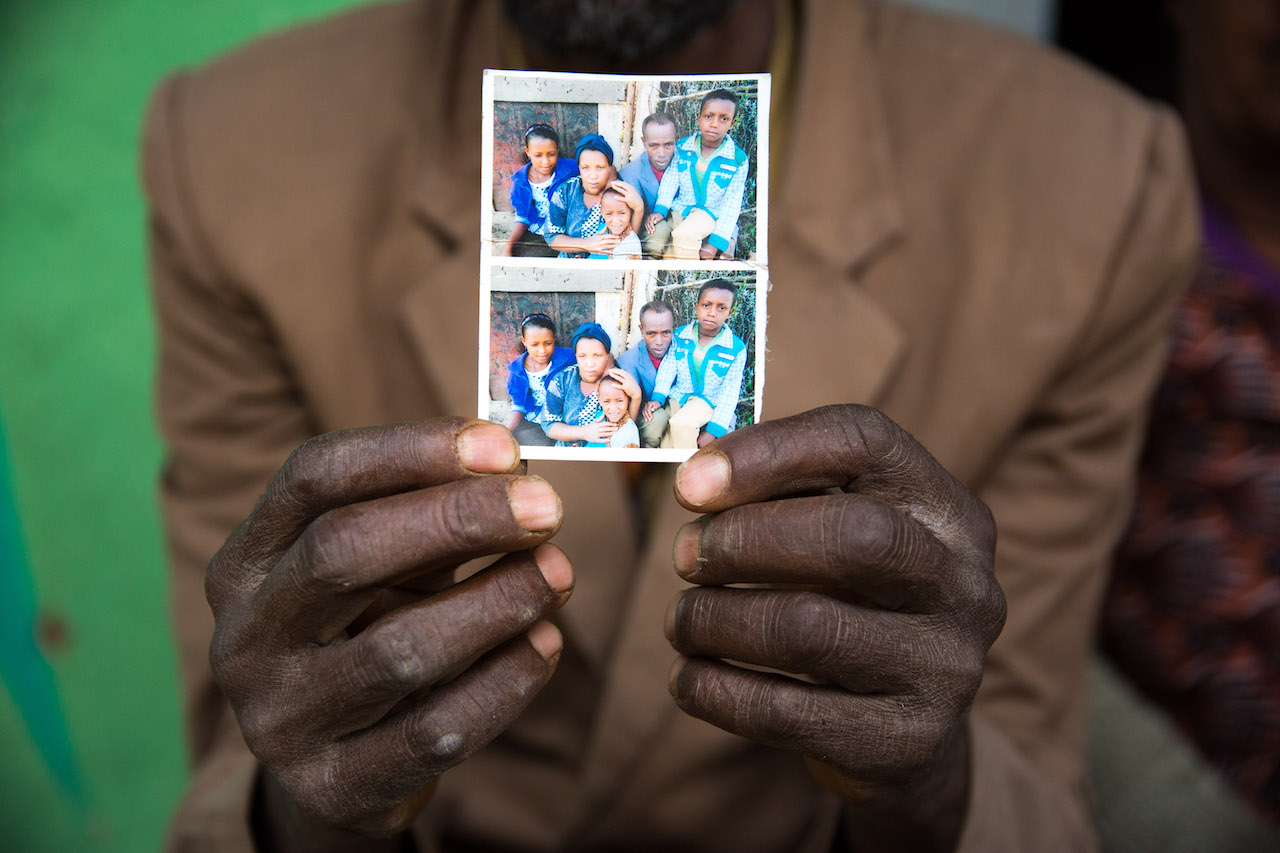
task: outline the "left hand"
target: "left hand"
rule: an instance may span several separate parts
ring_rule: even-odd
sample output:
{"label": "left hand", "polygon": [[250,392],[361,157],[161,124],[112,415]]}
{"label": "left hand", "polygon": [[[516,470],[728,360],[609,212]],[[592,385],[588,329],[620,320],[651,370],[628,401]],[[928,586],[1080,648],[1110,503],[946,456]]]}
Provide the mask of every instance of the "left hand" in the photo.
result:
{"label": "left hand", "polygon": [[705,447],[714,440],[714,436],[704,429],[700,431],[697,441],[698,448],[700,449]]}
{"label": "left hand", "polygon": [[699,256],[700,260],[707,261],[716,260],[720,253],[718,249],[708,242],[704,242],[699,251]]}
{"label": "left hand", "polygon": [[639,398],[641,394],[641,389],[637,380],[627,370],[617,367],[612,367],[605,374],[618,381],[624,391],[630,399],[634,400]]}
{"label": "left hand", "polygon": [[[768,746],[803,754],[815,779],[845,800],[859,849],[953,849],[964,821],[969,779],[968,709],[982,679],[985,654],[1003,627],[1006,601],[992,571],[996,529],[990,512],[908,434],[878,411],[861,406],[833,406],[731,432],[681,465],[676,478],[676,498],[687,508],[709,514],[680,530],[674,548],[676,571],[698,587],[685,592],[667,616],[667,635],[681,655],[669,681],[676,703],[687,713]],[[806,676],[806,680],[734,666],[725,659]]]}
{"label": "left hand", "polygon": [[615,180],[611,182],[610,187],[620,193],[625,203],[634,211],[638,211],[643,214],[644,206],[643,196],[636,187],[622,180]]}

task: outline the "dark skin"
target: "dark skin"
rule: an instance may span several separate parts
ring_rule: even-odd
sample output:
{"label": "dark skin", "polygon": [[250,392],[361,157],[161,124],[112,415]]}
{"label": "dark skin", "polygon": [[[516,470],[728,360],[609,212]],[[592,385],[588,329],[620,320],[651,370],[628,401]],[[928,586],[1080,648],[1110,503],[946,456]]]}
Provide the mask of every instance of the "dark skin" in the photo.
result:
{"label": "dark skin", "polygon": [[[248,519],[236,528],[210,564],[205,587],[217,624],[209,655],[213,673],[235,710],[246,741],[267,770],[258,796],[259,831],[273,840],[272,849],[346,847],[353,839],[344,829],[384,837],[405,828],[430,795],[435,778],[496,736],[517,716],[552,674],[561,646],[560,633],[544,620],[567,600],[574,578],[564,553],[545,543],[561,525],[560,499],[542,478],[519,476],[518,445],[502,426],[448,417],[426,423],[352,430],[314,438],[290,456]],[[489,554],[506,554],[488,569],[461,584],[452,585],[452,570],[469,559]]]}
{"label": "dark skin", "polygon": [[1220,206],[1253,246],[1275,269],[1280,269],[1280,5],[1272,0],[1169,0],[1167,7],[1179,36],[1180,104],[1188,129],[1198,177],[1209,196]]}
{"label": "dark skin", "polygon": [[[837,406],[734,431],[697,453],[678,470],[675,496],[686,508],[708,514],[679,531],[674,548],[676,570],[697,587],[683,594],[667,615],[666,634],[681,655],[670,675],[670,690],[683,711],[762,744],[801,753],[816,780],[843,799],[850,814],[848,843],[856,850],[951,850],[959,839],[968,798],[969,754],[967,711],[981,681],[985,654],[1003,626],[1005,603],[993,572],[995,529],[990,512],[904,431],[882,414],[866,407]],[[727,659],[816,678],[817,683],[737,667]],[[733,582],[753,584],[750,590],[726,587]]]}
{"label": "dark skin", "polygon": [[[562,521],[559,500],[544,480],[518,475],[518,446],[504,427],[456,417],[347,431],[314,438],[290,457],[250,517],[235,530],[210,565],[206,586],[217,624],[209,659],[250,747],[266,769],[258,796],[258,832],[275,849],[343,849],[354,842],[348,830],[380,837],[390,846],[428,800],[436,779],[509,726],[550,676],[560,649],[560,636],[544,619],[568,599],[574,576],[565,555],[546,543]],[[903,431],[874,409],[844,405],[737,430],[695,454],[677,473],[676,499],[707,516],[682,530],[675,543],[676,570],[700,587],[685,594],[667,621],[667,634],[684,657],[672,674],[672,692],[682,710],[747,738],[804,755],[815,778],[843,798],[856,820],[858,849],[951,849],[963,824],[969,779],[967,709],[981,679],[984,654],[1002,626],[1004,600],[991,572],[995,531],[989,512]],[[454,586],[452,568],[485,554],[506,554],[485,572]],[[816,676],[820,685],[739,669],[725,658]],[[722,588],[731,581],[766,585],[750,590]]]}

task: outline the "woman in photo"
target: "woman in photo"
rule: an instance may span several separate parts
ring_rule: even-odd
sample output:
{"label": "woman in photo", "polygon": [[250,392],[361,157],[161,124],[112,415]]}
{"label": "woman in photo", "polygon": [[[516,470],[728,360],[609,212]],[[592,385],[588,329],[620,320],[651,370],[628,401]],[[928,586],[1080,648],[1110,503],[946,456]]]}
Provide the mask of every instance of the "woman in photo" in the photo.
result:
{"label": "woman in photo", "polygon": [[644,202],[640,192],[626,182],[615,179],[616,173],[613,167],[614,153],[608,142],[600,134],[589,134],[581,140],[575,150],[579,174],[561,184],[552,195],[547,223],[544,234],[550,246],[558,251],[560,257],[583,257],[589,254],[610,255],[621,238],[606,231],[600,203],[604,190],[611,188],[619,192],[632,212],[631,231],[638,232],[644,219]]}
{"label": "woman in photo", "polygon": [[545,414],[543,424],[547,436],[556,440],[556,446],[582,446],[587,442],[608,442],[619,426],[606,420],[598,396],[598,387],[601,379],[608,374],[619,381],[631,402],[627,413],[633,421],[639,413],[640,389],[635,379],[627,372],[616,367],[610,353],[612,342],[607,332],[598,323],[583,323],[573,333],[572,342],[576,363],[563,369],[552,378],[547,386]]}

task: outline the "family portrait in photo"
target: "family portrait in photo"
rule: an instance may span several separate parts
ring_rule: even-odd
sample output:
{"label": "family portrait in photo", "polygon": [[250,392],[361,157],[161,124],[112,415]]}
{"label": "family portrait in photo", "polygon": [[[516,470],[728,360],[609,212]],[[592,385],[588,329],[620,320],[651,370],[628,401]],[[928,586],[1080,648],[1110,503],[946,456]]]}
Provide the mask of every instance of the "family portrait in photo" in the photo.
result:
{"label": "family portrait in photo", "polygon": [[493,255],[514,257],[702,261],[758,261],[757,209],[764,202],[757,178],[761,145],[759,79],[626,81],[598,77],[566,80],[502,76],[495,80],[492,122],[493,144]]}
{"label": "family portrait in photo", "polygon": [[574,271],[510,268],[494,273],[490,303],[489,419],[506,424],[524,447],[606,447],[626,449],[657,448],[690,452],[737,428],[755,422],[758,415],[756,355],[759,275],[756,271],[715,273],[680,270]]}

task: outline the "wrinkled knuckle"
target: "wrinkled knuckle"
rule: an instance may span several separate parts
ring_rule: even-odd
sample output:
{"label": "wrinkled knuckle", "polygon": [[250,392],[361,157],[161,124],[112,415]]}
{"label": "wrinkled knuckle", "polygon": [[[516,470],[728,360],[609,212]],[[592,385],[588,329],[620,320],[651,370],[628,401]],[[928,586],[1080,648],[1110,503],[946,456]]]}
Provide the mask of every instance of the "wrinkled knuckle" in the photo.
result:
{"label": "wrinkled knuckle", "polygon": [[[766,637],[782,647],[793,645],[794,651],[790,663],[794,671],[803,672],[830,667],[841,662],[844,655],[842,639],[849,632],[842,613],[835,601],[820,594],[806,591],[786,595],[783,603],[772,610],[764,626]],[[788,638],[793,638],[793,644],[787,643]]]}
{"label": "wrinkled knuckle", "polygon": [[333,826],[350,827],[361,819],[352,800],[342,794],[343,786],[334,767],[326,760],[322,762],[306,762],[272,769],[273,773],[300,812],[311,820]]}
{"label": "wrinkled knuckle", "polygon": [[310,438],[293,450],[282,468],[280,475],[272,484],[271,488],[279,490],[298,503],[306,505],[312,504],[328,495],[334,486],[332,467],[338,443],[335,433],[327,433]]}
{"label": "wrinkled knuckle", "polygon": [[955,712],[961,711],[969,705],[978,690],[985,672],[985,649],[974,647],[962,650],[948,657],[945,676],[938,681],[936,705]]}
{"label": "wrinkled knuckle", "polygon": [[362,680],[393,689],[407,692],[423,684],[427,680],[430,668],[426,657],[413,638],[398,626],[389,626],[365,631],[361,636],[363,649],[360,664]]}
{"label": "wrinkled knuckle", "polygon": [[505,487],[507,480],[496,478],[483,478],[464,482],[460,487],[449,490],[442,499],[433,501],[429,505],[433,511],[433,529],[437,535],[444,538],[452,549],[469,552],[488,545],[494,538],[494,521],[500,519],[507,519],[511,516]]}
{"label": "wrinkled knuckle", "polygon": [[325,593],[349,589],[353,585],[352,567],[358,565],[360,533],[357,528],[355,512],[348,507],[328,512],[313,521],[299,541],[298,563],[301,582],[316,592]]}
{"label": "wrinkled knuckle", "polygon": [[237,720],[246,743],[254,754],[265,764],[270,765],[278,763],[286,749],[287,740],[281,737],[285,717],[280,711],[276,703],[270,702],[256,701],[241,705],[236,710]]}
{"label": "wrinkled knuckle", "polygon": [[405,750],[418,765],[429,769],[434,775],[456,765],[465,759],[469,753],[467,733],[460,727],[432,723],[422,726],[410,737]]}
{"label": "wrinkled knuckle", "polygon": [[823,536],[829,552],[827,556],[828,564],[833,568],[838,569],[851,561],[871,566],[892,567],[901,561],[900,549],[904,543],[901,526],[890,507],[877,501],[844,499],[829,503],[831,517],[830,528],[833,535]]}
{"label": "wrinkled knuckle", "polygon": [[849,421],[851,429],[858,437],[867,454],[872,458],[880,457],[901,441],[901,431],[891,419],[878,409],[863,405],[855,405],[850,413]]}

